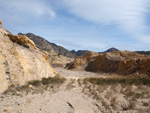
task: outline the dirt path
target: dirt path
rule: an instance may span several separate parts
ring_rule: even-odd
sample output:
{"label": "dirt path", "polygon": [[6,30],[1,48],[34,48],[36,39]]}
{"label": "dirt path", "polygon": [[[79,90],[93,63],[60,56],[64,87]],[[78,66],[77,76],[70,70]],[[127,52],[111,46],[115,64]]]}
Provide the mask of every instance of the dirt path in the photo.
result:
{"label": "dirt path", "polygon": [[[41,87],[37,87],[38,91],[35,94],[34,90],[29,91],[31,92],[21,91],[14,94],[13,92],[12,92],[8,94],[0,94],[0,113],[149,113],[150,109],[150,93],[149,95],[150,88],[145,86],[136,86],[126,85],[128,86],[115,85],[109,86],[111,85],[97,86],[93,85],[89,83],[84,84],[83,80],[78,80],[79,78],[81,79],[85,77],[106,77],[103,75],[98,74],[82,71],[73,71],[57,68],[55,68],[59,75],[67,78],[66,82],[62,84],[58,87],[58,85],[57,84],[53,84],[52,83],[53,87],[49,86],[48,89],[42,89]],[[134,98],[137,93],[139,97]],[[144,96],[142,95],[145,94]],[[140,111],[142,112],[137,112]]]}
{"label": "dirt path", "polygon": [[73,88],[72,90],[60,91],[56,93],[52,93],[52,95],[50,92],[46,91],[42,94],[30,94],[30,93],[26,95],[24,93],[22,96],[10,95],[2,95],[4,96],[3,99],[1,94],[0,101],[0,113],[5,113],[3,112],[12,113],[94,113],[97,109],[95,105],[93,104],[94,102],[95,101],[89,98],[85,95],[81,93],[80,89],[76,88]]}
{"label": "dirt path", "polygon": [[[54,69],[59,73],[59,75],[67,78],[67,81],[57,89],[56,90],[54,86],[54,91],[48,91],[46,90],[43,92],[35,94],[32,94],[32,92],[30,92],[27,94],[24,92],[18,92],[22,94],[17,95],[7,94],[8,95],[1,94],[0,97],[0,113],[98,113],[99,111],[96,105],[95,106],[96,100],[90,98],[82,92],[82,89],[79,85],[76,79],[85,77],[86,76],[97,76],[97,74],[87,72],[75,71],[71,71],[63,69],[58,68]],[[71,79],[75,81],[72,82]]]}
{"label": "dirt path", "polygon": [[74,79],[82,78],[89,77],[106,77],[106,76],[96,73],[89,72],[83,71],[78,71],[68,70],[61,68],[55,68],[55,69],[59,74],[60,75],[67,78]]}

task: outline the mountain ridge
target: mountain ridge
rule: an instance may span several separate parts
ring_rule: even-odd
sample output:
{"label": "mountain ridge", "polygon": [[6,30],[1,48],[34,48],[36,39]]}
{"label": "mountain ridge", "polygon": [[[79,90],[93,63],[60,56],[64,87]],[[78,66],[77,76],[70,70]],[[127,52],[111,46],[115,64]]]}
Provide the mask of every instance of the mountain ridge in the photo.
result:
{"label": "mountain ridge", "polygon": [[61,55],[72,58],[76,56],[73,54],[68,50],[61,46],[56,45],[58,44],[52,43],[48,41],[42,37],[34,34],[32,33],[28,33],[22,34],[24,33],[18,33],[18,35],[24,35],[28,37],[35,43],[38,48],[44,50],[52,52],[55,52]]}
{"label": "mountain ridge", "polygon": [[[32,33],[28,33],[22,34],[24,33],[18,33],[18,35],[24,35],[28,37],[35,43],[38,48],[44,50],[52,52],[55,52],[59,54],[57,55],[61,55],[71,58],[73,58],[77,56],[83,56],[84,54],[85,53],[89,51],[90,50],[79,50],[75,51],[74,49],[70,51],[65,48],[62,46],[60,46],[52,42],[47,41],[46,39],[40,36],[36,35]],[[97,52],[100,53],[104,53],[111,52],[120,51],[120,50],[114,47],[112,47],[102,52]],[[150,55],[150,51],[132,51],[137,53],[139,54],[148,55]]]}
{"label": "mountain ridge", "polygon": [[76,50],[71,50],[70,52],[77,56],[81,56],[85,54],[84,53],[88,52],[90,50],[82,50],[74,51]]}

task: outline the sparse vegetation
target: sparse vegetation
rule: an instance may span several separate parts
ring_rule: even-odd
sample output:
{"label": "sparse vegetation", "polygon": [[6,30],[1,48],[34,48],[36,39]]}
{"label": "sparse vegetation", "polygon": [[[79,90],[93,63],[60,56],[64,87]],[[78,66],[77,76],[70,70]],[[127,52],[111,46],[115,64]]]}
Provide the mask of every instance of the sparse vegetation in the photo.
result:
{"label": "sparse vegetation", "polygon": [[115,109],[116,109],[117,99],[117,97],[112,97],[110,100],[111,106]]}
{"label": "sparse vegetation", "polygon": [[41,81],[37,80],[32,80],[34,81],[29,81],[28,84],[30,84],[34,86],[39,86],[41,83]]}
{"label": "sparse vegetation", "polygon": [[150,106],[150,102],[143,102],[143,106]]}
{"label": "sparse vegetation", "polygon": [[42,81],[41,81],[43,85],[54,84],[62,84],[66,79],[62,77],[58,76],[54,76],[56,77],[43,78]]}
{"label": "sparse vegetation", "polygon": [[16,92],[25,91],[26,91],[27,94],[28,92],[33,91],[38,93],[39,92],[43,92],[44,88],[46,90],[49,88],[53,89],[55,84],[55,86],[60,86],[66,79],[66,78],[58,76],[54,76],[56,77],[43,78],[40,82],[40,80],[37,80],[29,81],[26,85],[22,86],[15,86],[13,85],[9,87],[10,88],[3,93],[6,94],[10,93],[14,95],[18,93]]}
{"label": "sparse vegetation", "polygon": [[81,86],[81,79],[76,80],[78,81],[79,86]]}
{"label": "sparse vegetation", "polygon": [[[63,86],[64,90],[66,90],[70,92],[74,87],[78,87],[78,89],[81,89],[81,93],[83,93],[94,100],[95,101],[95,105],[99,111],[105,113],[122,112],[145,113],[149,113],[150,107],[150,103],[149,105],[150,99],[150,89],[148,81],[150,81],[150,78],[133,77],[129,77],[115,76],[116,77],[98,78],[85,78],[83,79],[79,78],[78,80],[71,78],[73,79],[67,79],[67,81]],[[11,86],[8,92],[5,93],[9,93],[15,95],[19,95],[21,94],[17,92],[21,92],[23,91],[33,93],[40,93],[42,94],[45,90],[49,91],[53,93],[58,92],[60,88],[59,87],[66,79],[59,76],[54,76],[56,77],[43,78],[40,82],[39,80],[29,81],[27,85],[19,87]],[[64,85],[66,86],[65,88]]]}
{"label": "sparse vegetation", "polygon": [[[79,81],[84,84],[84,86],[82,91],[85,95],[86,94],[94,99],[100,103],[101,107],[101,112],[112,112],[112,110],[117,112],[120,111],[127,111],[127,112],[132,110],[133,111],[140,111],[146,113],[148,113],[148,110],[150,110],[150,106],[149,101],[144,101],[140,102],[140,100],[150,100],[150,87],[149,89],[150,82],[150,78],[146,77],[145,78],[137,77],[123,77],[118,76],[116,77],[98,78],[87,78],[83,79],[83,82]],[[137,105],[140,106],[142,107],[140,108],[138,108]],[[146,107],[146,109],[140,109],[143,108]]]}
{"label": "sparse vegetation", "polygon": [[71,81],[67,84],[66,89],[69,90],[70,90],[76,86],[73,85],[75,81],[75,79],[71,79]]}
{"label": "sparse vegetation", "polygon": [[39,80],[35,80],[28,82],[28,86],[30,84],[34,86],[44,85],[53,84],[62,84],[66,79],[62,77],[58,76],[54,76],[56,77],[43,78],[40,82]]}
{"label": "sparse vegetation", "polygon": [[106,85],[104,84],[109,85],[118,84],[127,85],[125,84],[133,85],[131,84],[140,85],[150,85],[150,77],[130,77],[116,76],[118,77],[114,77],[100,78],[85,78],[84,80],[85,84],[87,82],[93,83],[91,84],[102,85]]}

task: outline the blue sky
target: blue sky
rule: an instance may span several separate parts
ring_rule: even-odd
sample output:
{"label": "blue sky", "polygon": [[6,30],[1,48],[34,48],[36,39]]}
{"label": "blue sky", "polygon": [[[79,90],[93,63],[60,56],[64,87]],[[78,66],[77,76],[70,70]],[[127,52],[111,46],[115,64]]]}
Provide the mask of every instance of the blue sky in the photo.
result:
{"label": "blue sky", "polygon": [[26,33],[30,32],[43,37],[49,41],[65,47],[70,50],[74,49],[77,50],[90,50],[98,52],[99,51],[103,51],[111,47],[115,47],[121,50],[129,50],[133,51],[140,50],[150,50],[150,0],[0,0],[0,18],[3,23],[3,28],[4,28],[15,34],[20,33],[18,32]]}

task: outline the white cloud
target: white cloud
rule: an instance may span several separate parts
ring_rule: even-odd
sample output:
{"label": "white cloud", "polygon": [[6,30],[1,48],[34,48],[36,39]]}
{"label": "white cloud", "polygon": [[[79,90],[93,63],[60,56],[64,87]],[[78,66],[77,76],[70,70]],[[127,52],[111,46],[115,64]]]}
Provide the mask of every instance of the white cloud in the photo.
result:
{"label": "white cloud", "polygon": [[50,13],[51,18],[55,18],[56,17],[56,13],[52,10],[49,10],[49,15]]}
{"label": "white cloud", "polygon": [[46,2],[43,1],[45,0],[1,0],[0,3],[0,7],[2,7],[6,14],[7,13],[20,13],[34,16],[35,14],[35,16],[50,15],[50,17],[54,18],[56,15],[55,13]]}
{"label": "white cloud", "polygon": [[116,25],[127,33],[131,35],[132,35],[132,37],[142,41],[145,42],[150,42],[150,36],[148,29],[149,26],[146,25],[147,13],[150,13],[150,11],[149,7],[150,1],[148,0],[63,0],[63,4],[67,9],[68,7],[69,11],[77,16],[87,20],[90,21],[103,25],[107,25],[116,24]]}

